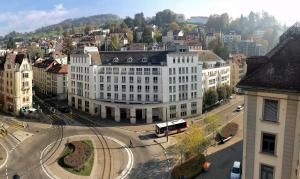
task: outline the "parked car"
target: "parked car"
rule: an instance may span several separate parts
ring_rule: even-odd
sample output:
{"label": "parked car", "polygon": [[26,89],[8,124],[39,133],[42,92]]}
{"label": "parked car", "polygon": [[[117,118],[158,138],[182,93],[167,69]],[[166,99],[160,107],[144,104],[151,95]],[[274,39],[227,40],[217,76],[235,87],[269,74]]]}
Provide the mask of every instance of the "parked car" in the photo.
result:
{"label": "parked car", "polygon": [[240,179],[241,177],[241,163],[238,161],[234,161],[232,168],[231,167],[230,179]]}
{"label": "parked car", "polygon": [[21,177],[19,175],[15,174],[14,176],[13,174],[13,179],[20,179]]}
{"label": "parked car", "polygon": [[243,110],[245,108],[242,106],[238,106],[236,109],[237,112],[239,112]]}

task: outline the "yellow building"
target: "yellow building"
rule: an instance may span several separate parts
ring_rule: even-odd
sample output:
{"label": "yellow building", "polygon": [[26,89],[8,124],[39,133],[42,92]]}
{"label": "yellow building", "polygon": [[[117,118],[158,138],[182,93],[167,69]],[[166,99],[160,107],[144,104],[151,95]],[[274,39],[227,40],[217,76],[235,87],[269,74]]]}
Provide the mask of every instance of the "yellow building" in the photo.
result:
{"label": "yellow building", "polygon": [[25,108],[30,108],[32,105],[32,69],[31,65],[27,59],[24,54],[20,54],[9,53],[7,56],[0,59],[0,108],[5,111],[13,113],[19,115],[20,109]]}
{"label": "yellow building", "polygon": [[239,81],[245,76],[247,70],[246,57],[245,55],[241,54],[235,54],[231,56],[230,57],[228,61],[229,61],[230,69],[230,84],[233,89],[236,89],[236,86]]}

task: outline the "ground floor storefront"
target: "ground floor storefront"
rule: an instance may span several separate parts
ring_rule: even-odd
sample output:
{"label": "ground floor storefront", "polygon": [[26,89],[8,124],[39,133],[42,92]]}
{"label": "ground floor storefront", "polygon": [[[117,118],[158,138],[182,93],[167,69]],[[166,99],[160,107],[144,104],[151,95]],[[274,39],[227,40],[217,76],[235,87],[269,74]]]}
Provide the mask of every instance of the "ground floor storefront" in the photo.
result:
{"label": "ground floor storefront", "polygon": [[117,122],[126,122],[134,124],[137,123],[150,123],[169,120],[192,117],[202,114],[202,98],[191,100],[177,102],[167,103],[136,104],[121,103],[101,101],[87,99],[77,96],[69,95],[68,104],[78,110],[83,111],[90,114],[94,116],[99,116],[100,119],[111,119]]}

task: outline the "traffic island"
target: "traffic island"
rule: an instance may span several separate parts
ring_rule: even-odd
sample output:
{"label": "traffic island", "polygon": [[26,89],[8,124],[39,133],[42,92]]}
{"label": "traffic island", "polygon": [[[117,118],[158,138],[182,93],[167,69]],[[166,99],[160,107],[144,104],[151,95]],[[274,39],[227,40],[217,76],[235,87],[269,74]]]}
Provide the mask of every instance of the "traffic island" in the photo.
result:
{"label": "traffic island", "polygon": [[[130,149],[122,142],[112,137],[105,136],[109,148],[103,146],[99,138],[99,136],[86,134],[88,135],[76,135],[65,138],[58,145],[55,141],[48,145],[41,153],[41,163],[43,171],[48,178],[55,179],[61,178],[84,179],[99,178],[103,179],[114,178],[126,178],[130,172],[133,166],[134,157]],[[110,149],[110,156],[108,156],[107,150]],[[103,150],[106,150],[105,154]]]}
{"label": "traffic island", "polygon": [[59,158],[58,163],[61,167],[70,172],[76,175],[86,176],[90,176],[93,167],[94,159],[94,149],[92,141],[88,140],[83,140],[85,141],[75,141],[68,143],[65,144],[65,148],[62,153],[61,157]]}

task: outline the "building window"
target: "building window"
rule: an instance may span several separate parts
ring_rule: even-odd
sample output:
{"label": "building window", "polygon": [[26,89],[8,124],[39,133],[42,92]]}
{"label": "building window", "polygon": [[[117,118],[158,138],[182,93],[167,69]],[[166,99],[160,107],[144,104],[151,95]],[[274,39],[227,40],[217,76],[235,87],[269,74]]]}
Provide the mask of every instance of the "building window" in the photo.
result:
{"label": "building window", "polygon": [[158,83],[158,78],[157,77],[153,77],[153,83]]}
{"label": "building window", "polygon": [[260,169],[260,179],[273,179],[274,177],[274,167],[267,165],[261,164]]}
{"label": "building window", "polygon": [[158,95],[154,95],[153,98],[156,103],[158,100]]}
{"label": "building window", "polygon": [[195,109],[193,109],[192,111],[191,109],[191,113],[192,115],[197,114],[197,110]]}
{"label": "building window", "polygon": [[130,85],[130,92],[133,92],[134,90],[134,86],[132,85]]}
{"label": "building window", "polygon": [[114,85],[114,91],[118,91],[118,85]]}
{"label": "building window", "polygon": [[142,90],[142,86],[138,85],[137,88],[138,92],[141,92]]}
{"label": "building window", "polygon": [[267,133],[262,133],[262,141],[261,152],[264,153],[270,154],[274,155],[275,153],[276,137],[276,135]]}
{"label": "building window", "polygon": [[130,77],[130,83],[134,83],[134,77]]}
{"label": "building window", "polygon": [[145,98],[147,102],[150,101],[150,96],[148,95],[146,95]]}
{"label": "building window", "polygon": [[137,83],[141,83],[141,77],[139,75],[137,78]]}
{"label": "building window", "polygon": [[134,99],[134,95],[132,94],[130,94],[130,101],[133,101]]}
{"label": "building window", "polygon": [[142,98],[140,94],[137,95],[137,100],[140,101],[142,101]]}
{"label": "building window", "polygon": [[122,83],[126,83],[126,76],[122,76]]}
{"label": "building window", "polygon": [[122,94],[122,100],[125,101],[126,101],[126,94]]}
{"label": "building window", "polygon": [[263,119],[264,121],[277,122],[278,120],[278,102],[277,100],[273,100],[265,99],[264,102],[264,110]]}
{"label": "building window", "polygon": [[188,114],[184,111],[185,112],[181,112],[181,117],[183,117],[187,115]]}
{"label": "building window", "polygon": [[145,86],[145,90],[146,92],[150,92],[150,86]]}
{"label": "building window", "polygon": [[114,100],[118,100],[118,93],[115,93],[114,96]]}
{"label": "building window", "polygon": [[158,92],[158,86],[153,86],[153,92]]}
{"label": "building window", "polygon": [[150,78],[149,77],[145,77],[145,83],[149,83],[150,82]]}
{"label": "building window", "polygon": [[126,92],[126,85],[122,85],[122,92]]}
{"label": "building window", "polygon": [[110,101],[111,97],[111,93],[107,93],[107,99],[109,99]]}

